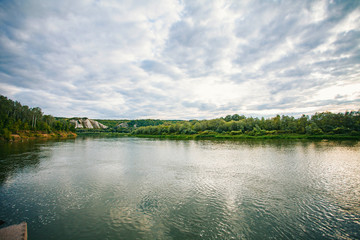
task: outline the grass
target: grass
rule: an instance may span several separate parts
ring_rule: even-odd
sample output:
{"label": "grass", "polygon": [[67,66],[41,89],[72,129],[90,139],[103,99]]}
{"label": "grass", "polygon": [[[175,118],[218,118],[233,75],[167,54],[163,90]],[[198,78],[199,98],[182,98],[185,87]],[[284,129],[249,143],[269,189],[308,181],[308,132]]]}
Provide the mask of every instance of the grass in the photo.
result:
{"label": "grass", "polygon": [[0,136],[0,141],[19,141],[31,139],[47,139],[66,138],[76,138],[77,135],[75,133],[68,131],[70,132],[64,131],[54,131],[50,133],[49,133],[45,131],[40,131],[20,130],[13,134],[10,134],[10,136],[4,137],[5,136]]}

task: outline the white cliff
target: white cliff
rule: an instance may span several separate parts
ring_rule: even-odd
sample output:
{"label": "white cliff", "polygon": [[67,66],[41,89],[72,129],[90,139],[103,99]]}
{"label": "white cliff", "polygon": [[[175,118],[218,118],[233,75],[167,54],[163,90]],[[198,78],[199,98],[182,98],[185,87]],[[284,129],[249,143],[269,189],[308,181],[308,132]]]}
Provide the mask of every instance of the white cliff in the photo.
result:
{"label": "white cliff", "polygon": [[70,123],[74,124],[75,126],[75,128],[83,128],[83,126],[79,120],[72,119],[71,121],[70,119]]}
{"label": "white cliff", "polygon": [[79,128],[96,129],[104,129],[108,128],[108,127],[94,120],[89,119],[85,118],[81,118],[77,119],[71,119],[70,122],[71,123],[75,125],[75,128]]}

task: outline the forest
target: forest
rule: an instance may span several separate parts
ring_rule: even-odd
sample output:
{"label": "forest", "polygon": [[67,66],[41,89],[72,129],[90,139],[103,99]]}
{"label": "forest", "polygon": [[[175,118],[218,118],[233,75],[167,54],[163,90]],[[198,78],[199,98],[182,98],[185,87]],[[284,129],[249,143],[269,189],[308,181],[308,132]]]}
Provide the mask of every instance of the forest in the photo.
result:
{"label": "forest", "polygon": [[41,109],[38,107],[31,108],[16,101],[11,100],[4,96],[0,95],[0,136],[7,140],[10,140],[12,134],[17,133],[21,131],[33,132],[40,131],[47,133],[57,132],[62,131],[68,132],[70,131],[74,132],[75,130],[74,126],[67,121],[63,119],[57,119],[50,115],[44,115]]}
{"label": "forest", "polygon": [[353,138],[360,139],[360,110],[356,111],[347,111],[343,113],[335,113],[327,112],[317,113],[311,116],[306,115],[296,118],[292,116],[280,115],[270,118],[257,118],[236,114],[209,120],[170,120],[148,119],[126,120],[96,120],[109,127],[106,129],[75,129],[74,125],[70,123],[68,118],[56,118],[50,115],[44,115],[39,107],[31,108],[16,101],[11,100],[4,96],[0,95],[0,137],[9,140],[12,134],[23,131],[32,132],[41,131],[47,133],[57,132],[62,131],[66,132],[89,133],[118,133],[137,136],[171,136],[212,137],[220,136],[229,138],[254,137],[294,136],[294,138],[301,138],[298,136],[333,136],[334,139],[338,136],[345,136]]}
{"label": "forest", "polygon": [[311,116],[306,115],[296,118],[292,116],[278,115],[269,119],[262,118],[244,117],[246,116],[236,114],[216,119],[208,120],[196,120],[184,121],[173,123],[166,122],[162,125],[141,127],[134,129],[132,133],[136,135],[161,135],[182,134],[186,135],[199,134],[206,136],[211,136],[215,134],[240,135],[257,136],[286,134],[319,135],[337,135],[360,136],[360,111],[348,111],[344,113],[335,113],[327,112],[317,113]]}

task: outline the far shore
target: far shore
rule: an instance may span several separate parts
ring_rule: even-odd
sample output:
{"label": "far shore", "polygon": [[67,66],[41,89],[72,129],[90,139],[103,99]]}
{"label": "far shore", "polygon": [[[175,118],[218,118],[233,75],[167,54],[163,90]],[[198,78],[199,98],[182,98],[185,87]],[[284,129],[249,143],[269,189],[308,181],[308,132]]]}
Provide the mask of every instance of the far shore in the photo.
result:
{"label": "far shore", "polygon": [[78,136],[90,136],[113,137],[131,137],[148,138],[171,139],[180,139],[184,140],[189,139],[189,140],[193,139],[197,140],[202,139],[222,139],[226,140],[227,139],[231,140],[252,139],[307,139],[312,140],[310,139],[319,140],[360,140],[360,136],[355,136],[343,134],[325,135],[319,135],[297,134],[277,134],[265,135],[253,136],[245,134],[233,135],[224,133],[204,134],[172,134],[158,135],[136,134],[127,133],[107,132],[86,132],[84,133],[78,133]]}
{"label": "far shore", "polygon": [[224,140],[257,139],[295,139],[322,140],[360,140],[360,136],[357,135],[355,136],[343,134],[325,135],[292,134],[276,134],[262,135],[254,136],[246,134],[233,135],[225,133],[218,133],[180,134],[173,134],[151,135],[143,134],[121,133],[116,132],[94,131],[82,132],[78,133],[62,131],[53,132],[49,133],[41,131],[20,131],[15,134],[11,134],[10,139],[0,138],[0,141],[5,141],[16,142],[30,140],[36,140],[65,139],[69,139],[79,137],[93,136],[102,137],[128,137],[149,138],[168,139],[191,140],[209,140],[213,139]]}

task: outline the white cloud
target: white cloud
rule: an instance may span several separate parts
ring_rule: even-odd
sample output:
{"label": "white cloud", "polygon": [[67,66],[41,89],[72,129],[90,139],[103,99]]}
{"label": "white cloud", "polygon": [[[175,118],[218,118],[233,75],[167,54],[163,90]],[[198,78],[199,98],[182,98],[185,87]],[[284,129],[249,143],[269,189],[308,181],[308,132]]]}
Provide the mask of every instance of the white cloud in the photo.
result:
{"label": "white cloud", "polygon": [[59,116],[85,116],[93,118],[140,118],[147,117],[173,119],[210,118],[236,113],[263,116],[286,113],[310,113],[321,110],[333,109],[339,111],[355,107],[359,100],[358,88],[360,73],[359,69],[360,33],[360,4],[355,1],[334,2],[325,0],[315,1],[154,1],[100,1],[90,0],[68,1],[45,1],[32,0],[26,1],[2,1],[0,9],[0,93],[28,105],[39,106],[48,114]]}

